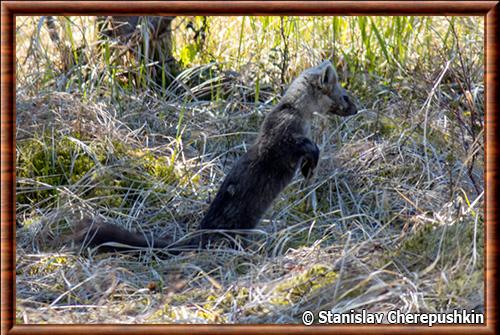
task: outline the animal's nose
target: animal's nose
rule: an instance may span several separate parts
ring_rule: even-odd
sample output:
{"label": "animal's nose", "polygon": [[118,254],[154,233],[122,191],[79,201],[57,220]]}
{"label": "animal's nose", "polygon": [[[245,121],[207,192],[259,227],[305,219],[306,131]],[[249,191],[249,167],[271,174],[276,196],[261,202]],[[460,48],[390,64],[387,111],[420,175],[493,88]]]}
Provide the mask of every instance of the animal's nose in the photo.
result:
{"label": "animal's nose", "polygon": [[347,94],[343,94],[342,97],[344,101],[347,105],[348,113],[348,115],[353,115],[357,113],[357,109],[356,105]]}

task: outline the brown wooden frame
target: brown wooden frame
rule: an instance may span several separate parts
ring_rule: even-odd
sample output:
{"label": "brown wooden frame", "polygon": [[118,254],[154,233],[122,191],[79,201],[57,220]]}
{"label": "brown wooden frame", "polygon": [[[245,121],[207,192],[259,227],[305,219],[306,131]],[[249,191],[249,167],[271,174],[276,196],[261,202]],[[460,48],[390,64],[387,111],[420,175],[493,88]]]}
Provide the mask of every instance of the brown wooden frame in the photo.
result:
{"label": "brown wooden frame", "polygon": [[[220,334],[239,333],[261,334],[268,333],[280,334],[291,333],[297,334],[336,333],[391,334],[428,333],[495,334],[498,324],[497,317],[498,291],[495,279],[497,275],[498,237],[497,233],[496,196],[498,177],[498,99],[498,72],[500,60],[499,48],[499,1],[493,1],[202,1],[137,1],[124,3],[119,1],[82,2],[78,1],[6,1],[1,4],[1,294],[1,334],[94,334],[165,334],[197,333],[202,334],[216,333]],[[15,160],[15,80],[14,76],[15,42],[15,15],[43,15],[47,14],[67,15],[100,15],[107,14],[130,15],[326,15],[470,15],[485,17],[485,82],[486,86],[485,155],[485,209],[486,223],[485,227],[486,251],[485,291],[486,325],[482,326],[449,325],[428,327],[424,326],[314,326],[308,327],[300,325],[113,325],[15,325]]]}

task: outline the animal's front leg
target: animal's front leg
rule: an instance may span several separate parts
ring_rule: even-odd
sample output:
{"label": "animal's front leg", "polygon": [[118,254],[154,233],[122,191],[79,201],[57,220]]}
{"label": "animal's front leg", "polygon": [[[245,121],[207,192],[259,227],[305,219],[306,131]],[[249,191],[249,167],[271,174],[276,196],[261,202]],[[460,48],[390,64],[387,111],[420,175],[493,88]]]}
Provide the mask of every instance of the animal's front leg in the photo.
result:
{"label": "animal's front leg", "polygon": [[297,142],[299,151],[302,157],[301,164],[301,171],[304,177],[308,179],[312,176],[316,167],[318,163],[320,150],[316,144],[306,137],[300,137]]}

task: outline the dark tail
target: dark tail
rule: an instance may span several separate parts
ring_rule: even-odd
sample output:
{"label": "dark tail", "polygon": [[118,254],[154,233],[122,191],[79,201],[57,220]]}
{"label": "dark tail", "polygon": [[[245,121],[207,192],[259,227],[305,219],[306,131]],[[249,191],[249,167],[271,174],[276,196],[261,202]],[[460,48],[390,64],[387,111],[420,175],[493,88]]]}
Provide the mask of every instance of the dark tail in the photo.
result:
{"label": "dark tail", "polygon": [[86,219],[78,224],[73,235],[73,240],[77,243],[82,244],[84,248],[90,247],[105,251],[119,251],[136,250],[142,248],[149,248],[157,249],[170,254],[176,255],[183,251],[194,250],[198,248],[199,242],[199,238],[186,239],[185,241],[173,242],[163,238],[148,237],[146,234],[131,232],[117,225],[108,224],[90,219]]}

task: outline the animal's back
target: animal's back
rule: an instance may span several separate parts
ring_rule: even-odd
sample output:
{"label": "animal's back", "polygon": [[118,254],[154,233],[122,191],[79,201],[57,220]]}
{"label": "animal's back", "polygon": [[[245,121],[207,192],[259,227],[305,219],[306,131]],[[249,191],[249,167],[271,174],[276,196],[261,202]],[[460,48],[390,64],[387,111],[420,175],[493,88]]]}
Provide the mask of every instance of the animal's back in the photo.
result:
{"label": "animal's back", "polygon": [[291,180],[295,173],[298,158],[285,156],[293,154],[284,146],[272,148],[264,153],[260,152],[258,142],[249,149],[249,151],[240,158],[225,179],[208,210],[200,225],[200,229],[253,229],[270,206],[272,202]]}

